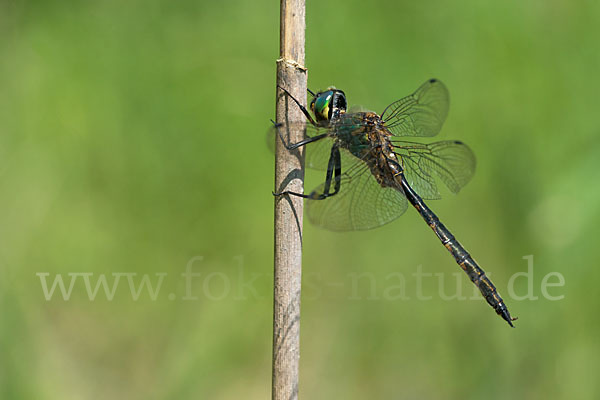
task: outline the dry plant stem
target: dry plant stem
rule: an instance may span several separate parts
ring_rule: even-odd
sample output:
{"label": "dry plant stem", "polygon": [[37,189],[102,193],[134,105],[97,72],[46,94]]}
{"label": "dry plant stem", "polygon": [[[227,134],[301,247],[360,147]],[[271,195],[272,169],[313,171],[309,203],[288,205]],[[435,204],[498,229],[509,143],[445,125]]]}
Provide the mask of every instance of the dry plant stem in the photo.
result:
{"label": "dry plant stem", "polygon": [[[293,196],[275,197],[274,278],[273,368],[272,373],[272,399],[277,400],[298,399],[299,350],[301,274],[303,199]],[[286,89],[303,104],[306,104],[307,73],[303,66],[305,61],[305,0],[281,0],[280,29],[280,58],[277,62],[277,84]],[[303,192],[304,168],[304,160],[303,149],[288,151],[277,136],[276,138],[275,191]],[[304,116],[298,108],[281,90],[277,88],[277,102],[276,119],[278,123],[304,120]],[[289,144],[304,139],[304,131],[298,130],[284,133]]]}

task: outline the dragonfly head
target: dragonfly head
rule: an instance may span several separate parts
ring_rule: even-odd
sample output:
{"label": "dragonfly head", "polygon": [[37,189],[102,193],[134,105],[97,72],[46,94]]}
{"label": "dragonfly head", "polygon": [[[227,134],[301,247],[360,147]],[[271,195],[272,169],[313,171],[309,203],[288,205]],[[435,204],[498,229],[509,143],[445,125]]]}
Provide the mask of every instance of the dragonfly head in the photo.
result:
{"label": "dragonfly head", "polygon": [[311,111],[312,111],[316,118],[317,122],[321,122],[325,121],[328,122],[336,118],[341,114],[345,112],[347,107],[346,97],[343,91],[339,90],[334,87],[331,87],[326,90],[318,93],[314,96],[310,104]]}

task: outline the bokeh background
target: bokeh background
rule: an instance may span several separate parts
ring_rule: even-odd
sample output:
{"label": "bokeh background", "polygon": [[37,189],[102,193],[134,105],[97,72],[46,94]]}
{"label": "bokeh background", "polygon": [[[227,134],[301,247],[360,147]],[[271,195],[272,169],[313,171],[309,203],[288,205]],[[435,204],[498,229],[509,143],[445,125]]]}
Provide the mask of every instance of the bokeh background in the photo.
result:
{"label": "bokeh background", "polygon": [[[91,2],[1,1],[0,13],[0,399],[262,399],[270,397],[272,325],[273,161],[264,140],[275,109],[275,61],[278,56],[279,11],[277,2],[108,0]],[[451,93],[450,114],[440,137],[466,141],[478,156],[477,174],[457,197],[445,191],[443,199],[429,204],[490,274],[518,321],[512,330],[482,301],[443,300],[438,291],[456,292],[456,264],[414,210],[393,223],[374,231],[338,234],[305,225],[300,397],[309,399],[595,399],[600,397],[598,262],[599,183],[600,3],[592,1],[359,1],[308,2],[306,63],[312,90],[333,84],[345,90],[350,102],[378,111],[434,76],[444,81]],[[112,285],[116,273],[123,273],[110,301],[102,289],[90,300],[84,283],[87,276],[92,289],[101,275]],[[57,275],[74,284],[67,301],[57,291],[46,301],[42,281],[52,284]],[[533,256],[533,276],[514,280],[514,292],[523,297],[531,287],[536,300],[510,298],[506,289],[512,275],[528,270],[527,256]],[[547,300],[540,289],[545,275],[555,272],[563,274],[564,286],[547,289],[558,301]],[[145,273],[157,291],[154,301],[145,288],[134,301],[128,279],[138,288]],[[189,264],[198,275],[189,289],[181,275]],[[396,298],[399,283],[390,274],[405,276],[405,298]],[[416,272],[424,273],[422,294],[431,300],[418,300]],[[465,296],[473,293],[466,276],[459,275]],[[307,173],[307,188],[317,185],[321,176]]]}

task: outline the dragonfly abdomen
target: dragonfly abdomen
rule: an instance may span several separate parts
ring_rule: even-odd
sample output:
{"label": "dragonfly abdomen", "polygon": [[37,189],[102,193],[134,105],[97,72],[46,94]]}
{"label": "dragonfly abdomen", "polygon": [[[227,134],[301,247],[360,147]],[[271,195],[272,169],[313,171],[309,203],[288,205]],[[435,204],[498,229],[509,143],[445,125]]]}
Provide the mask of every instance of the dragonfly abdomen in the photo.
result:
{"label": "dragonfly abdomen", "polygon": [[431,209],[430,210],[421,198],[409,185],[405,178],[402,176],[400,182],[403,190],[408,200],[417,210],[425,221],[436,234],[442,243],[453,256],[458,265],[464,270],[471,280],[478,288],[483,296],[491,307],[505,320],[512,326],[513,319],[499,294],[493,284],[476,262],[466,250],[443,224]]}

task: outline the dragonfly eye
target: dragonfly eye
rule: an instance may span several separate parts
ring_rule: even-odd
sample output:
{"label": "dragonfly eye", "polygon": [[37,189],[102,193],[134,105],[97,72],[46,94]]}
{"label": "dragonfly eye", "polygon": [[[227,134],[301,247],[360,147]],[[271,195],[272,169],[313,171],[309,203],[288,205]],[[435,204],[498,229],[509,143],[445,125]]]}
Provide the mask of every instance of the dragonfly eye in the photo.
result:
{"label": "dragonfly eye", "polygon": [[320,92],[315,96],[311,102],[311,109],[316,117],[317,121],[326,121],[330,119],[330,105],[333,94],[333,91],[329,90],[324,92]]}
{"label": "dragonfly eye", "polygon": [[343,91],[335,89],[331,89],[324,92],[318,92],[311,102],[310,106],[313,113],[318,121],[328,121],[339,116],[339,114],[346,111],[346,99]]}

